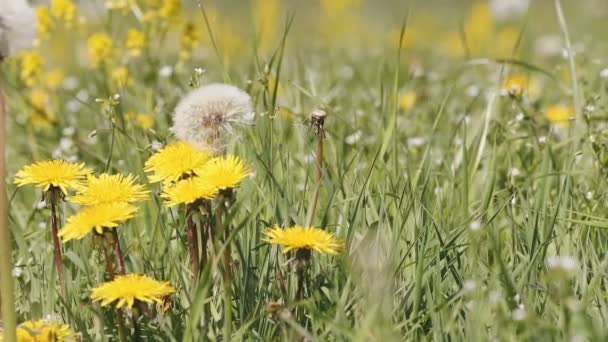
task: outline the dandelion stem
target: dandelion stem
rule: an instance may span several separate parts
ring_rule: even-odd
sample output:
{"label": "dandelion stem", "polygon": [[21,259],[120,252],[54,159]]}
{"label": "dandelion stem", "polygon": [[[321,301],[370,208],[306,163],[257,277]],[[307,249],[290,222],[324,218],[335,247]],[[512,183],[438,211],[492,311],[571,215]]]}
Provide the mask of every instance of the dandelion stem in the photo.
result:
{"label": "dandelion stem", "polygon": [[140,310],[137,309],[133,310],[132,318],[133,332],[133,341],[137,342],[142,341],[141,334],[141,330],[138,323],[139,315],[139,311]]}
{"label": "dandelion stem", "polygon": [[103,249],[106,266],[109,276],[109,280],[114,280],[115,276],[115,273],[112,261],[109,254],[108,248],[104,240],[104,245]]}
{"label": "dandelion stem", "polygon": [[5,166],[6,162],[5,158],[6,144],[6,115],[4,109],[4,99],[1,78],[0,79],[0,299],[1,297],[0,305],[1,313],[0,317],[3,321],[4,339],[8,342],[16,342],[16,318],[14,302],[13,284],[12,273],[12,249],[10,235],[7,223],[7,212],[5,174]]}
{"label": "dandelion stem", "polygon": [[115,250],[119,271],[120,275],[125,275],[126,271],[124,262],[124,258],[117,231],[115,230],[116,229],[112,230],[115,243]]}
{"label": "dandelion stem", "polygon": [[198,280],[199,268],[198,241],[195,224],[193,218],[194,211],[191,206],[188,206],[186,210],[186,215],[188,230],[188,239],[190,258],[190,263],[192,275],[194,280]]}
{"label": "dandelion stem", "polygon": [[61,291],[61,294],[65,299],[66,291],[63,270],[62,258],[58,233],[57,204],[57,200],[59,197],[60,193],[58,188],[51,188],[50,192],[49,190],[50,196],[51,218],[52,235],[54,250],[54,255],[57,272]]}
{"label": "dandelion stem", "polygon": [[231,258],[231,249],[229,231],[227,227],[223,227],[222,218],[224,211],[225,201],[229,198],[230,194],[223,193],[218,196],[220,200],[218,205],[215,210],[215,218],[216,230],[223,232],[224,236],[223,264],[224,268],[223,273],[224,297],[224,325],[223,330],[224,340],[230,340],[232,323],[232,281]]}

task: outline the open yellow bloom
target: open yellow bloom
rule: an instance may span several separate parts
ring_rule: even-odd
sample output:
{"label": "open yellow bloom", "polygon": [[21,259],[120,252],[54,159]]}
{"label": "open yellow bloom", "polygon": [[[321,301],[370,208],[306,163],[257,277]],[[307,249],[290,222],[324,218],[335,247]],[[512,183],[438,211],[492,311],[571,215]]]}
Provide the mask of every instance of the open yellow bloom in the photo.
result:
{"label": "open yellow bloom", "polygon": [[207,153],[197,149],[188,143],[180,141],[168,145],[153,155],[146,161],[144,170],[152,174],[148,176],[150,182],[161,182],[168,183],[175,182],[181,179],[187,178],[195,174],[195,170],[199,169],[204,166],[211,156]]}
{"label": "open yellow bloom", "polygon": [[201,199],[211,199],[218,194],[218,189],[207,182],[203,179],[195,176],[178,182],[173,185],[164,188],[161,198],[166,199],[166,206],[174,206],[182,204],[190,204]]}
{"label": "open yellow bloom", "polygon": [[573,117],[574,113],[574,109],[570,106],[560,104],[548,106],[545,110],[545,115],[547,119],[560,128],[565,128],[569,126],[570,121]]}
{"label": "open yellow bloom", "polygon": [[106,203],[86,207],[76,214],[70,217],[64,227],[58,232],[58,236],[65,242],[75,239],[81,239],[90,233],[94,231],[99,234],[103,234],[104,229],[117,228],[122,223],[133,217],[137,209],[135,206],[122,202]]}
{"label": "open yellow bloom", "polygon": [[129,203],[146,200],[149,194],[144,185],[135,183],[136,177],[130,174],[126,176],[119,174],[112,175],[103,173],[98,177],[93,175],[89,176],[84,184],[77,187],[77,194],[69,198],[70,202],[83,205],[93,205],[116,202],[122,202]]}
{"label": "open yellow bloom", "polygon": [[138,126],[145,130],[152,128],[154,125],[155,121],[153,116],[146,114],[141,114],[130,112],[126,114],[127,121],[128,120],[134,122]]}
{"label": "open yellow bloom", "polygon": [[141,55],[142,51],[146,44],[146,39],[144,33],[136,29],[131,29],[127,30],[125,46],[131,56],[136,57]]}
{"label": "open yellow bloom", "polygon": [[107,34],[103,33],[95,33],[89,37],[87,42],[88,54],[89,61],[93,67],[97,67],[97,66],[111,57],[113,53],[113,41]]}
{"label": "open yellow bloom", "polygon": [[42,320],[32,320],[21,323],[17,328],[17,342],[58,342],[77,341],[77,334],[72,331],[69,326],[55,322]]}
{"label": "open yellow bloom", "polygon": [[415,92],[413,91],[408,91],[401,95],[399,99],[399,106],[402,110],[407,111],[411,110],[413,107],[416,101],[417,96]]}
{"label": "open yellow bloom", "polygon": [[53,22],[48,7],[44,6],[36,6],[37,29],[39,37],[46,37],[53,26]]}
{"label": "open yellow bloom", "polygon": [[295,224],[295,226],[283,229],[277,225],[265,232],[266,238],[262,240],[270,243],[283,246],[283,254],[293,250],[313,250],[322,253],[336,255],[342,247],[342,243],[333,236],[335,235],[326,231],[315,227],[303,227]]}
{"label": "open yellow bloom", "polygon": [[118,276],[112,281],[104,283],[92,290],[91,298],[95,302],[100,302],[103,307],[111,304],[118,308],[125,307],[132,308],[136,300],[141,302],[162,304],[164,299],[175,292],[175,288],[168,282],[160,282],[144,275],[132,274],[122,276]]}
{"label": "open yellow bloom", "polygon": [[64,22],[67,26],[71,26],[75,21],[77,13],[76,10],[76,5],[70,0],[52,0],[50,7],[50,11],[54,18],[55,18],[59,21]]}
{"label": "open yellow bloom", "polygon": [[217,157],[210,160],[200,169],[194,172],[208,184],[220,190],[224,190],[234,188],[238,186],[242,180],[248,176],[250,172],[241,159],[233,155],[229,155],[225,157]]}
{"label": "open yellow bloom", "polygon": [[503,89],[511,95],[518,97],[522,96],[528,87],[528,83],[529,81],[527,76],[522,74],[512,74],[507,76],[503,84]]}
{"label": "open yellow bloom", "polygon": [[15,182],[19,187],[28,184],[34,184],[35,186],[43,188],[43,191],[47,191],[52,187],[59,188],[66,195],[69,189],[79,187],[85,179],[91,172],[83,163],[77,164],[71,163],[61,160],[52,160],[39,162],[24,167],[16,173]]}
{"label": "open yellow bloom", "polygon": [[179,0],[164,0],[163,3],[162,7],[159,9],[159,13],[161,17],[166,18],[172,18],[176,17],[180,14],[181,6],[181,1]]}
{"label": "open yellow bloom", "polygon": [[21,79],[29,86],[33,86],[37,81],[42,72],[43,60],[41,54],[36,50],[30,50],[25,52],[21,56],[21,69],[20,73],[21,75]]}

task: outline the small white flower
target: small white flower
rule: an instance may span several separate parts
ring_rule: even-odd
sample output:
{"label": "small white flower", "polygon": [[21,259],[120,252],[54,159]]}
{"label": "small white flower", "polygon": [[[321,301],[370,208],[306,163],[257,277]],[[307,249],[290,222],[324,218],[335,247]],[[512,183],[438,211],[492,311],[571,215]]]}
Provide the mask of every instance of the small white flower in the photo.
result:
{"label": "small white flower", "polygon": [[45,222],[39,222],[38,224],[38,228],[41,230],[43,230],[47,229],[47,223]]}
{"label": "small white flower", "polygon": [[73,155],[66,157],[66,161],[73,163],[77,162],[79,161],[78,156],[74,155]]}
{"label": "small white flower", "polygon": [[68,150],[74,145],[72,139],[68,137],[65,137],[60,139],[59,148],[64,151]]}
{"label": "small white flower", "polygon": [[194,70],[197,75],[200,76],[206,71],[205,69],[198,67],[200,68],[195,68]]}
{"label": "small white flower", "polygon": [[473,231],[479,231],[481,228],[481,222],[479,220],[475,220],[471,222],[469,228]]}
{"label": "small white flower", "polygon": [[352,145],[359,141],[362,135],[362,132],[359,130],[354,133],[345,137],[345,143],[349,145]]}
{"label": "small white flower", "polygon": [[543,56],[550,57],[559,56],[563,48],[562,38],[558,35],[547,35],[541,37],[536,40],[535,45],[535,49],[538,54]]}
{"label": "small white flower", "polygon": [[63,88],[67,90],[75,90],[78,86],[79,83],[77,78],[73,76],[70,76],[66,78],[63,83]]}
{"label": "small white flower", "polygon": [[29,5],[26,0],[0,0],[0,60],[5,57],[14,55],[21,51],[31,47],[36,31],[36,19],[34,11]]}
{"label": "small white flower", "polygon": [[13,278],[19,278],[23,273],[23,269],[19,267],[16,267],[12,269],[11,274]]}
{"label": "small white flower", "polygon": [[517,321],[521,321],[525,320],[527,316],[527,311],[525,310],[526,309],[521,307],[512,311],[512,316],[513,320]]}
{"label": "small white flower", "polygon": [[477,282],[473,280],[466,280],[463,284],[463,291],[468,293],[474,291],[477,287]]}
{"label": "small white flower", "polygon": [[593,198],[593,193],[592,191],[588,191],[585,195],[586,199],[588,200],[592,200]]}
{"label": "small white flower", "polygon": [[159,76],[166,78],[167,77],[171,76],[173,72],[173,70],[171,66],[164,66],[160,68],[159,72]]}
{"label": "small white flower", "polygon": [[607,68],[600,70],[600,77],[604,78],[608,78],[608,68]]}
{"label": "small white flower", "polygon": [[546,136],[541,136],[538,138],[538,142],[541,144],[544,144],[546,142],[547,138]]}
{"label": "small white flower", "polygon": [[163,147],[163,144],[159,141],[157,140],[153,140],[151,143],[151,150],[155,152],[159,150]]}
{"label": "small white flower", "polygon": [[35,203],[35,208],[41,210],[39,209],[43,209],[46,208],[47,204],[46,201],[42,200]]}
{"label": "small white flower", "polygon": [[521,173],[519,169],[515,167],[514,167],[510,169],[509,174],[510,176],[514,177],[518,177]]}
{"label": "small white flower", "polygon": [[546,259],[545,264],[548,269],[554,271],[562,272],[568,275],[574,275],[578,270],[579,265],[576,259],[570,256],[551,256]]}
{"label": "small white flower", "polygon": [[75,127],[73,126],[67,126],[69,127],[65,127],[62,132],[64,136],[68,137],[69,136],[73,136],[75,132]]}
{"label": "small white flower", "polygon": [[426,139],[423,137],[412,137],[414,138],[409,138],[407,142],[408,142],[408,145],[413,146],[415,147],[424,145],[426,143]]}
{"label": "small white flower", "polygon": [[253,123],[254,113],[251,97],[241,89],[227,84],[210,84],[191,91],[178,104],[174,113],[174,123],[171,130],[179,139],[189,142],[197,147],[215,152],[221,152],[225,150],[228,144],[233,142],[237,137],[235,125],[245,125]]}
{"label": "small white flower", "polygon": [[117,101],[119,100],[121,96],[119,95],[121,94],[116,93],[113,95],[113,99]]}
{"label": "small white flower", "polygon": [[468,97],[474,97],[478,95],[480,91],[479,87],[476,85],[471,85],[467,87],[465,91]]}
{"label": "small white flower", "polygon": [[529,0],[490,0],[489,3],[490,10],[494,18],[499,21],[503,21],[520,18],[528,11]]}
{"label": "small white flower", "polygon": [[595,111],[595,106],[591,104],[584,106],[584,110],[589,113]]}
{"label": "small white flower", "polygon": [[517,114],[515,118],[516,121],[522,121],[524,118],[525,117],[523,113],[521,113],[521,112]]}
{"label": "small white flower", "polygon": [[77,92],[76,97],[79,101],[83,102],[87,102],[89,99],[89,94],[87,90],[83,89],[82,89]]}

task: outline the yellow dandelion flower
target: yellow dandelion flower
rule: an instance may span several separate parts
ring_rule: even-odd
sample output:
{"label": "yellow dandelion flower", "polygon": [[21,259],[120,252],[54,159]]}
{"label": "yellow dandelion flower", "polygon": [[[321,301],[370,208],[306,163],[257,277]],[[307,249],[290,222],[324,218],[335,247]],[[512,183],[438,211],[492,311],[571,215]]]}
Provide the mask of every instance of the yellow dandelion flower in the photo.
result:
{"label": "yellow dandelion flower", "polygon": [[351,10],[359,6],[362,0],[320,0],[321,9],[324,14],[328,16],[337,16],[342,14],[346,11]]}
{"label": "yellow dandelion flower", "polygon": [[159,10],[159,13],[161,17],[166,18],[170,18],[177,17],[180,13],[181,5],[181,1],[179,0],[163,0],[163,4]]}
{"label": "yellow dandelion flower", "polygon": [[54,90],[60,87],[63,83],[65,78],[65,74],[63,70],[60,68],[56,68],[51,70],[44,73],[43,77],[44,83],[47,88],[51,90]]}
{"label": "yellow dandelion flower", "polygon": [[93,205],[117,202],[122,202],[129,203],[146,200],[149,194],[144,185],[135,183],[136,177],[132,175],[125,176],[121,174],[110,175],[105,173],[97,177],[90,174],[85,183],[77,187],[77,194],[68,198],[71,202],[82,205]]}
{"label": "yellow dandelion flower", "polygon": [[200,170],[196,171],[200,178],[212,186],[220,190],[235,188],[240,184],[240,182],[250,174],[249,170],[241,159],[233,155],[229,155],[225,157],[217,157],[212,159],[208,162]]}
{"label": "yellow dandelion flower", "polygon": [[119,67],[112,70],[111,75],[111,79],[114,86],[118,88],[124,88],[130,85],[132,82],[131,78],[130,78],[128,69],[125,67]]}
{"label": "yellow dandelion flower", "polygon": [[17,341],[22,342],[59,342],[76,341],[77,337],[77,334],[71,330],[71,328],[67,325],[55,322],[43,320],[31,320],[21,323],[17,328]]}
{"label": "yellow dandelion flower", "polygon": [[35,84],[42,72],[43,58],[37,50],[32,50],[22,53],[21,58],[21,78],[28,86],[32,86]]}
{"label": "yellow dandelion flower", "polygon": [[102,306],[112,305],[118,308],[125,307],[132,308],[136,301],[144,302],[149,304],[153,303],[162,304],[165,298],[175,292],[175,288],[168,282],[157,281],[144,275],[132,274],[122,276],[118,276],[112,281],[104,283],[92,290],[91,298],[95,302],[101,302]]}
{"label": "yellow dandelion flower", "polygon": [[166,205],[170,207],[183,204],[190,204],[202,199],[211,199],[218,194],[218,189],[199,177],[192,177],[185,180],[180,181],[170,186],[165,187],[161,197],[166,200]]}
{"label": "yellow dandelion flower", "polygon": [[146,38],[144,32],[132,28],[127,31],[126,37],[125,46],[130,56],[136,57],[141,55],[143,50],[146,45]]}
{"label": "yellow dandelion flower", "polygon": [[503,89],[513,96],[519,97],[523,95],[523,93],[527,90],[528,86],[529,80],[527,76],[522,74],[512,74],[507,76],[503,83]]}
{"label": "yellow dandelion flower", "polygon": [[559,104],[548,106],[545,110],[545,115],[548,120],[560,128],[565,128],[569,126],[570,122],[574,114],[574,110],[571,106]]}
{"label": "yellow dandelion flower", "polygon": [[399,106],[402,110],[407,111],[411,110],[415,104],[417,97],[416,92],[411,90],[402,94],[399,99]]}
{"label": "yellow dandelion flower", "polygon": [[128,120],[134,122],[135,124],[145,130],[152,128],[154,125],[155,121],[153,116],[146,114],[141,114],[130,112],[126,114],[127,121]]}
{"label": "yellow dandelion flower", "polygon": [[56,118],[55,113],[51,109],[49,102],[49,96],[47,92],[41,89],[37,88],[33,89],[29,96],[30,103],[33,108],[30,118],[30,122],[37,128],[44,129],[49,128]]}
{"label": "yellow dandelion flower", "polygon": [[283,229],[277,225],[265,232],[266,238],[262,240],[269,243],[283,246],[282,252],[286,253],[292,250],[313,250],[320,253],[336,255],[342,247],[342,243],[333,236],[335,235],[319,228],[313,227],[303,227],[295,224],[295,226]]}
{"label": "yellow dandelion flower", "polygon": [[68,26],[72,25],[75,21],[77,13],[76,11],[77,9],[75,4],[70,0],[52,0],[50,7],[50,11],[54,18],[65,23]]}
{"label": "yellow dandelion flower", "polygon": [[49,8],[45,6],[39,6],[36,8],[37,28],[39,37],[46,37],[50,31],[53,25],[53,22],[50,13]]}
{"label": "yellow dandelion flower", "polygon": [[79,187],[85,179],[91,172],[83,163],[77,164],[68,162],[61,160],[51,160],[39,162],[23,167],[16,175],[14,183],[20,186],[31,184],[43,188],[44,191],[48,191],[51,187],[60,189],[66,195],[69,189]]}
{"label": "yellow dandelion flower", "polygon": [[103,234],[104,229],[117,228],[122,223],[133,217],[138,208],[125,202],[114,202],[112,203],[105,203],[86,207],[76,214],[69,218],[65,226],[58,232],[58,236],[65,242],[75,239],[81,239],[90,233],[94,231],[99,234]]}
{"label": "yellow dandelion flower", "polygon": [[165,147],[153,155],[146,161],[144,171],[152,174],[148,176],[150,182],[164,182],[166,183],[175,182],[181,179],[190,177],[195,174],[195,170],[199,169],[204,166],[211,156],[207,153],[197,149],[188,143],[180,141],[171,144]]}
{"label": "yellow dandelion flower", "polygon": [[97,67],[111,57],[113,53],[113,41],[107,34],[103,33],[95,33],[89,37],[87,43],[88,51],[88,55],[89,61],[93,67]]}

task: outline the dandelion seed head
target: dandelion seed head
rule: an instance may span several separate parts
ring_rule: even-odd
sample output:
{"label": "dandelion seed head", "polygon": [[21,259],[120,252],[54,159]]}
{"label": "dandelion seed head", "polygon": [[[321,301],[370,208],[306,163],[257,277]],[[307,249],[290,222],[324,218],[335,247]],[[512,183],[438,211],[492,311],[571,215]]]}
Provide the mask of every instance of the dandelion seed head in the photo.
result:
{"label": "dandelion seed head", "polygon": [[253,106],[250,96],[239,88],[225,84],[210,84],[194,90],[185,96],[178,104],[175,110],[172,131],[180,140],[186,141],[203,150],[208,150],[218,153],[225,151],[227,145],[238,138],[235,126],[252,124],[254,116]]}
{"label": "dandelion seed head", "polygon": [[33,9],[28,4],[26,0],[0,0],[0,60],[6,57],[15,55],[21,51],[27,49],[31,46],[36,33],[36,17]]}

